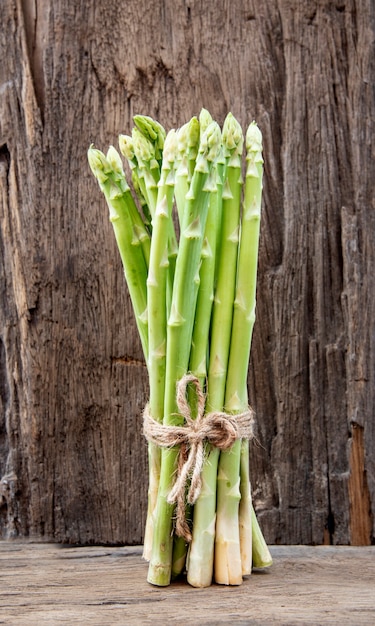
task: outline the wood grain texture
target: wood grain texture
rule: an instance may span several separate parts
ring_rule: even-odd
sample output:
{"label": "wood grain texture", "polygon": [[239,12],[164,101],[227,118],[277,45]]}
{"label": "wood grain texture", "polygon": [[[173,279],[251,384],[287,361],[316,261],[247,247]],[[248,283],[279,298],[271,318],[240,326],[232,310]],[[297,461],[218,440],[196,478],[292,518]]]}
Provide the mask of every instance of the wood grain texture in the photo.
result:
{"label": "wood grain texture", "polygon": [[[3,537],[26,536],[75,543],[133,544],[142,542],[146,503],[146,447],[141,434],[140,416],[148,395],[147,377],[119,258],[103,200],[87,166],[86,151],[91,142],[105,150],[121,132],[129,132],[136,112],[150,114],[169,127],[180,126],[205,105],[221,123],[230,109],[244,126],[255,118],[264,135],[265,181],[259,268],[257,315],[249,380],[250,397],[257,414],[259,444],[250,450],[255,506],[269,543],[347,543],[375,541],[375,333],[374,222],[375,18],[372,0],[315,0],[306,4],[292,0],[160,1],[74,4],[66,2],[4,0],[0,5],[0,275],[0,531]],[[363,485],[364,497],[353,496],[352,485]],[[362,434],[353,453],[353,431],[358,427]]]}
{"label": "wood grain texture", "polygon": [[239,588],[214,585],[209,588],[193,589],[184,580],[164,588],[153,587],[146,582],[147,564],[141,559],[141,548],[60,548],[48,545],[26,545],[0,542],[0,621],[8,626],[40,626],[47,624],[121,625],[125,624],[175,624],[211,626],[232,623],[245,626],[262,624],[293,625],[339,624],[360,626],[374,623],[375,611],[373,600],[375,591],[374,548],[280,546],[271,548],[275,564],[267,571],[254,571]]}

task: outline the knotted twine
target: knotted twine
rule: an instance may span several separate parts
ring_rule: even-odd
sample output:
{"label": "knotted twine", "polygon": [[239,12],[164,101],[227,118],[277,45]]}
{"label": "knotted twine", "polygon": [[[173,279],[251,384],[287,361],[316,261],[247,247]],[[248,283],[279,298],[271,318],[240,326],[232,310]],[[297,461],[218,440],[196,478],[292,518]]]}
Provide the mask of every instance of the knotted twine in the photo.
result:
{"label": "knotted twine", "polygon": [[[222,450],[228,450],[237,439],[253,439],[254,412],[251,407],[239,414],[229,414],[217,411],[205,413],[205,397],[198,379],[193,374],[187,374],[177,383],[176,400],[179,413],[185,420],[185,425],[179,426],[165,425],[154,420],[149,411],[150,406],[146,405],[143,416],[144,420],[144,434],[147,440],[162,448],[170,448],[179,446],[176,480],[167,498],[168,503],[176,505],[176,535],[183,537],[187,542],[191,541],[191,533],[185,515],[185,495],[189,477],[190,483],[186,499],[188,504],[193,505],[200,494],[202,483],[201,476],[205,455],[205,444],[207,443]],[[197,398],[197,412],[196,419],[192,419],[190,407],[186,397],[186,391],[189,384],[194,385]]]}

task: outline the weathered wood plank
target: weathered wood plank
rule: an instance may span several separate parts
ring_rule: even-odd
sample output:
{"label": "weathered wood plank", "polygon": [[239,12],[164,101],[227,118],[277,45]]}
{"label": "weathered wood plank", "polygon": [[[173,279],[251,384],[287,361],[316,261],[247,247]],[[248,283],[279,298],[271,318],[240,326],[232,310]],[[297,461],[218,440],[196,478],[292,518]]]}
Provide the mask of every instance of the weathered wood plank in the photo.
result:
{"label": "weathered wood plank", "polygon": [[255,117],[264,135],[265,179],[260,252],[257,312],[249,380],[251,402],[257,411],[259,444],[251,449],[254,500],[267,540],[273,543],[370,543],[375,538],[375,333],[375,277],[374,144],[375,124],[374,9],[372,0],[316,0],[306,3],[295,0],[267,0],[260,2],[194,0],[87,2],[78,8],[70,2],[3,0],[0,7],[0,536],[28,536],[74,543],[141,543],[146,505],[146,447],[141,435],[140,415],[147,398],[147,378],[121,266],[104,203],[86,163],[86,151],[91,141],[104,150],[123,132],[130,132],[133,113],[148,113],[170,127],[178,127],[205,105],[220,122],[230,109],[244,126]]}
{"label": "weathered wood plank", "polygon": [[272,547],[274,565],[268,570],[254,573],[239,587],[222,587],[215,585],[207,589],[194,589],[184,582],[173,583],[169,588],[154,588],[146,582],[147,564],[141,559],[141,548],[63,548],[53,545],[0,543],[0,623],[13,626],[74,623],[87,625],[116,624],[228,624],[314,624],[369,625],[375,622],[375,548],[316,547]]}

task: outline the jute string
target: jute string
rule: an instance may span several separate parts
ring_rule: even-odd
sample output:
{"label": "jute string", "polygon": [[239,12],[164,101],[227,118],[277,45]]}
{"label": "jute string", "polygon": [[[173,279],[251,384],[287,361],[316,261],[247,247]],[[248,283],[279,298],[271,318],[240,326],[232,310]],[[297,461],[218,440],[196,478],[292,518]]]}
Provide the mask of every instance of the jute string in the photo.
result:
{"label": "jute string", "polygon": [[[191,535],[185,514],[185,503],[194,504],[200,494],[202,482],[201,476],[204,460],[205,444],[207,443],[222,450],[228,450],[237,439],[253,439],[254,413],[250,406],[245,412],[233,415],[217,411],[205,414],[205,397],[198,379],[191,374],[187,374],[177,383],[176,400],[179,413],[186,423],[182,426],[171,426],[162,424],[153,419],[146,404],[144,412],[144,434],[147,440],[162,448],[170,448],[179,446],[176,480],[168,496],[168,502],[176,505],[176,534],[182,537],[187,541],[191,541]],[[194,386],[197,399],[197,412],[196,419],[192,418],[190,407],[187,400],[187,387],[190,383]],[[189,477],[190,484],[185,498]]]}

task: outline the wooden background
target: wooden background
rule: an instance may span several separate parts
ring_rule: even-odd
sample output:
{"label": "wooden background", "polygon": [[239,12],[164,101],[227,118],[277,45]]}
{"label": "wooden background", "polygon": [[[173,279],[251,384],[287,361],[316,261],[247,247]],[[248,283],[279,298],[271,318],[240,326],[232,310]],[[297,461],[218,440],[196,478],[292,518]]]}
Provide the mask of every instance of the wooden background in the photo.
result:
{"label": "wooden background", "polygon": [[142,541],[145,518],[147,462],[140,417],[148,392],[146,371],[105,203],[87,165],[86,152],[91,142],[105,151],[121,132],[130,132],[134,113],[150,114],[169,128],[179,126],[205,106],[220,123],[230,109],[244,127],[255,118],[264,135],[265,179],[259,271],[257,316],[249,380],[250,396],[257,413],[259,443],[250,450],[255,507],[269,543],[368,544],[374,541],[375,479],[375,277],[374,127],[375,113],[375,12],[373,0],[166,0],[71,3],[67,0],[3,0],[0,4],[0,333],[0,532],[3,539],[21,536],[72,543],[134,544]]}

